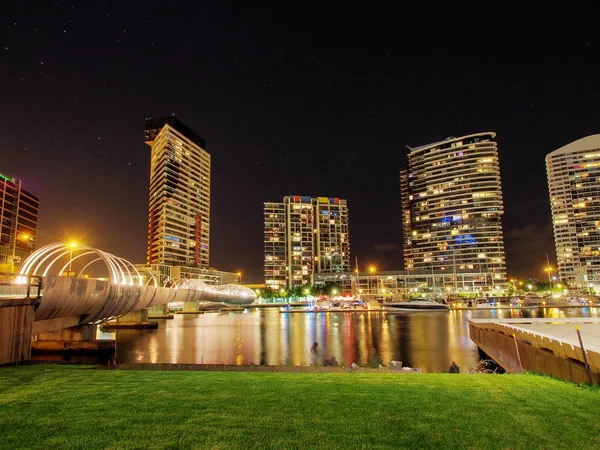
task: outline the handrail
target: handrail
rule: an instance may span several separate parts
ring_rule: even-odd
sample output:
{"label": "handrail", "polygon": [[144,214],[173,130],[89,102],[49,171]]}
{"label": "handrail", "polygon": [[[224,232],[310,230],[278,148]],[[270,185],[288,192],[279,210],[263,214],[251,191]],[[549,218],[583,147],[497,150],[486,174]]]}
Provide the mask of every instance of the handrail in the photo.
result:
{"label": "handrail", "polygon": [[26,291],[25,298],[32,299],[40,299],[43,285],[43,276],[39,275],[24,276],[17,273],[9,272],[0,272],[0,280],[6,280],[10,286],[22,286],[26,287]]}

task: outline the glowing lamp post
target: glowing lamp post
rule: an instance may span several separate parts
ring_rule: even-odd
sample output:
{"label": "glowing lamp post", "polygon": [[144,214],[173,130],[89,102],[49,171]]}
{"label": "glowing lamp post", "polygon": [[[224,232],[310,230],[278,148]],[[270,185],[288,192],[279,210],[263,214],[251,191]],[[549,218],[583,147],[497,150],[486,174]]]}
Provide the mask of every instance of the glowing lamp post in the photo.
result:
{"label": "glowing lamp post", "polygon": [[548,266],[544,268],[545,272],[547,272],[549,284],[551,288],[553,284],[552,281],[552,276],[551,276],[553,269],[551,266]]}
{"label": "glowing lamp post", "polygon": [[69,271],[69,276],[71,276],[72,266],[73,250],[79,245],[75,242],[72,242],[68,244],[69,250],[69,266],[68,273]]}
{"label": "glowing lamp post", "polygon": [[14,271],[14,268],[16,256],[16,252],[17,240],[20,240],[25,242],[29,240],[30,236],[26,233],[21,235],[16,235],[13,245],[11,261],[11,273],[15,272]]}

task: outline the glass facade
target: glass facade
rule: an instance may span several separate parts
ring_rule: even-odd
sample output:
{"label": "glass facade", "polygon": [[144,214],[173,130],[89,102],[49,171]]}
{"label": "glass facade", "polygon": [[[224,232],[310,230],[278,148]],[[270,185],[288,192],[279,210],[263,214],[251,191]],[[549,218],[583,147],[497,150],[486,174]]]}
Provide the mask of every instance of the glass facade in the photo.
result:
{"label": "glass facade", "polygon": [[145,130],[145,139],[151,150],[148,245],[147,263],[174,266],[184,266],[209,268],[211,157],[205,149],[205,141],[173,116],[161,119],[147,119]]}

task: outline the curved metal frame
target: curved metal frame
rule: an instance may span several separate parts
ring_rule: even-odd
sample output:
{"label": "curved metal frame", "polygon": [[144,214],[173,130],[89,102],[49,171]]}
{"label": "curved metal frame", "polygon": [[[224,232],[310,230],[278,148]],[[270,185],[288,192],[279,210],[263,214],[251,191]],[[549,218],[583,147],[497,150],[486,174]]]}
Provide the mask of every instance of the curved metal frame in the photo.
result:
{"label": "curved metal frame", "polygon": [[[249,304],[256,298],[255,291],[239,285],[209,285],[198,279],[164,277],[164,282],[160,283],[154,274],[147,272],[148,280],[144,285],[142,275],[133,264],[125,259],[89,246],[78,246],[79,253],[72,256],[72,250],[65,242],[57,242],[42,247],[31,254],[25,261],[19,273],[19,279],[42,275],[48,281],[39,307],[36,311],[35,320],[43,320],[76,315],[80,316],[81,323],[96,323],[114,318],[129,312],[175,301],[212,301],[233,304]],[[74,261],[85,256],[97,255],[79,271],[77,277],[52,276],[50,272],[65,255],[69,255],[65,264],[60,267],[59,275]],[[87,268],[99,261],[103,261],[109,272],[110,282],[80,277]],[[152,279],[155,286],[148,285]]]}

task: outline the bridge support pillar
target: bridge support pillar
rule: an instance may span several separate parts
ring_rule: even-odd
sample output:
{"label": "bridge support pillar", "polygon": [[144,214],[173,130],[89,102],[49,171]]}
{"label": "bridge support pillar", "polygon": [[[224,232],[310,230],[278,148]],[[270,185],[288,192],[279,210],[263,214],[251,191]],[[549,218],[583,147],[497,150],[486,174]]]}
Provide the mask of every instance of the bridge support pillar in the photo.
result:
{"label": "bridge support pillar", "polygon": [[149,318],[148,309],[144,309],[125,314],[117,318],[116,322],[106,322],[102,324],[102,330],[119,329],[151,329],[158,328],[158,322],[151,322],[147,319]]}
{"label": "bridge support pillar", "polygon": [[97,325],[85,325],[80,325],[55,331],[42,333],[38,334],[36,338],[37,341],[75,341],[92,340],[96,338]]}
{"label": "bridge support pillar", "polygon": [[182,312],[186,313],[190,313],[198,311],[199,303],[195,302],[184,302],[183,304],[183,308]]}
{"label": "bridge support pillar", "polygon": [[174,316],[171,314],[167,305],[158,305],[156,306],[151,306],[148,310],[148,318],[153,319],[172,319]]}
{"label": "bridge support pillar", "polygon": [[148,309],[144,309],[125,314],[117,318],[117,323],[140,323],[148,321]]}
{"label": "bridge support pillar", "polygon": [[37,334],[32,342],[32,349],[36,354],[45,353],[55,354],[58,353],[85,353],[101,351],[114,351],[115,345],[115,341],[111,339],[97,339],[97,325],[92,325],[86,324],[49,332]]}

